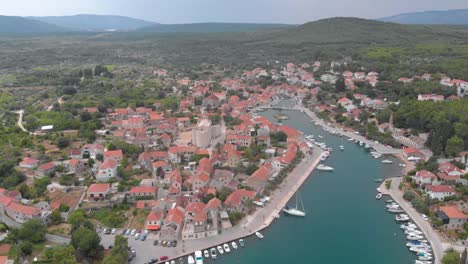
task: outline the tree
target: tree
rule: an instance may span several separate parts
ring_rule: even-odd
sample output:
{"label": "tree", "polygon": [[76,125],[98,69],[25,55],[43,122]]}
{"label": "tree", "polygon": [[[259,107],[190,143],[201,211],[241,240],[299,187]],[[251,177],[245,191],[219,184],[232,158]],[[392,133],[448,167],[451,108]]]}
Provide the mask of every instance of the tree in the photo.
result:
{"label": "tree", "polygon": [[102,263],[103,264],[111,264],[126,263],[129,255],[128,238],[124,237],[120,235],[116,235],[115,238],[113,247],[110,254],[105,257]]}
{"label": "tree", "polygon": [[248,175],[252,175],[255,171],[259,169],[259,167],[255,164],[250,164],[247,168],[245,173]]}
{"label": "tree", "polygon": [[52,221],[52,224],[56,224],[54,225],[61,223],[62,219],[61,215],[59,211],[60,210],[56,210],[52,211],[52,212],[50,216],[50,220]]}
{"label": "tree", "polygon": [[46,226],[39,220],[37,219],[33,219],[26,222],[23,226],[23,227],[18,230],[18,239],[21,240],[27,240],[32,242],[33,243],[38,243],[44,241],[45,241],[45,235],[47,230]]}
{"label": "tree", "polygon": [[75,252],[74,248],[70,245],[66,245],[68,246],[55,246],[46,250],[44,255],[46,259],[49,263],[66,264],[76,264],[80,263],[76,260],[75,256]]}
{"label": "tree", "polygon": [[72,232],[71,243],[76,250],[81,254],[86,257],[90,257],[92,258],[98,256],[101,250],[100,243],[100,238],[98,234],[93,230],[84,226],[82,226]]}
{"label": "tree", "polygon": [[62,149],[68,147],[70,144],[70,139],[68,138],[63,137],[59,137],[57,140],[57,147],[61,148]]}
{"label": "tree", "polygon": [[462,255],[461,259],[460,264],[464,264],[468,263],[467,260],[467,254],[468,256],[467,248],[465,248],[462,254]]}
{"label": "tree", "polygon": [[335,84],[336,93],[337,92],[341,92],[345,91],[346,87],[344,78],[343,77],[339,77],[341,78],[338,78]]}
{"label": "tree", "polygon": [[30,255],[32,253],[33,247],[32,243],[28,241],[24,241],[19,244],[19,248],[22,254],[26,255]]}
{"label": "tree", "polygon": [[457,136],[454,136],[447,140],[446,150],[446,154],[453,157],[457,157],[458,156],[460,152],[462,152],[464,147],[464,143],[463,139]]}
{"label": "tree", "polygon": [[460,264],[460,254],[456,251],[453,249],[451,248],[446,251],[444,256],[442,259],[442,264]]}

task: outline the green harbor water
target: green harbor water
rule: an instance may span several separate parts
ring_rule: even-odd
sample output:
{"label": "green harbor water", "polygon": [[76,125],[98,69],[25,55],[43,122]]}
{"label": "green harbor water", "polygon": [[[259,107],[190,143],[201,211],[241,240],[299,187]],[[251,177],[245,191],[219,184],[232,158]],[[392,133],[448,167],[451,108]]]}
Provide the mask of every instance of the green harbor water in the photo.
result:
{"label": "green harbor water", "polygon": [[[282,122],[308,134],[314,134],[317,141],[324,142],[335,150],[323,164],[336,168],[333,172],[313,172],[299,190],[308,216],[301,218],[282,215],[267,229],[262,232],[265,237],[262,241],[255,237],[247,238],[245,247],[217,258],[213,263],[233,264],[238,263],[248,264],[261,263],[316,263],[339,264],[348,263],[371,264],[393,264],[414,263],[415,256],[405,246],[406,238],[394,219],[394,215],[385,211],[385,197],[381,200],[375,200],[377,184],[373,179],[397,176],[401,175],[397,158],[385,157],[394,161],[392,165],[380,163],[384,158],[377,160],[373,158],[368,151],[346,138],[331,135],[312,124],[309,118],[303,113],[291,111],[282,111],[290,118]],[[275,123],[274,111],[267,111],[259,114],[266,116]],[[338,149],[341,143],[345,148],[343,152]],[[291,204],[296,203],[293,197]],[[320,134],[324,139],[318,138]]]}

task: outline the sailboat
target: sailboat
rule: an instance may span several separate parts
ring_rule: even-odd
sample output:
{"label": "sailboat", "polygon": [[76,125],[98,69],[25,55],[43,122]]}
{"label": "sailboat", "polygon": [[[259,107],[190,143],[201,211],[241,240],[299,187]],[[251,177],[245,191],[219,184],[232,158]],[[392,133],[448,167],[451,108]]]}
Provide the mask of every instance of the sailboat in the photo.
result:
{"label": "sailboat", "polygon": [[[306,216],[306,213],[304,211],[303,203],[301,198],[300,197],[299,193],[297,193],[296,196],[296,204],[295,208],[285,207],[283,210],[284,213],[295,216],[304,217]],[[298,210],[299,202],[300,200],[301,209],[303,210]]]}

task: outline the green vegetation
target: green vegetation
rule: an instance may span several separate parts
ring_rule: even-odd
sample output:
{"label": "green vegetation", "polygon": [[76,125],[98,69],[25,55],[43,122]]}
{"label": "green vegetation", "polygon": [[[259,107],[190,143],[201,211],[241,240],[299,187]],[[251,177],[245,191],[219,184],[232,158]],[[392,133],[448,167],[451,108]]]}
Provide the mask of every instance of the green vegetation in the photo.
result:
{"label": "green vegetation", "polygon": [[115,238],[113,247],[110,254],[106,256],[103,260],[102,264],[111,264],[122,263],[126,263],[129,255],[129,253],[128,238],[124,237],[120,235],[116,235]]}
{"label": "green vegetation", "polygon": [[101,222],[104,226],[109,227],[119,227],[128,219],[125,215],[126,212],[130,209],[128,205],[117,205],[112,208],[104,208],[94,211],[90,214],[90,217],[95,219]]}
{"label": "green vegetation", "polygon": [[456,251],[454,249],[450,248],[445,253],[445,254],[442,259],[442,264],[460,264],[460,254]]}

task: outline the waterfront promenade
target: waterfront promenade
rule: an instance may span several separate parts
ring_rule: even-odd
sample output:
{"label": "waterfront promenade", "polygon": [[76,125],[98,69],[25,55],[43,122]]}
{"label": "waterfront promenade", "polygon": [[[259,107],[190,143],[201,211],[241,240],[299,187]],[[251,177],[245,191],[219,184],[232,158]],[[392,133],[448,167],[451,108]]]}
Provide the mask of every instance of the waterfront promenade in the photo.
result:
{"label": "waterfront promenade", "polygon": [[[253,235],[255,232],[263,230],[272,224],[283,208],[297,191],[318,164],[323,154],[322,150],[315,148],[312,155],[306,155],[305,157],[288,176],[279,187],[272,193],[270,201],[266,204],[264,208],[260,208],[251,215],[249,215],[240,223],[217,236],[193,240],[179,241],[177,247],[169,247],[153,246],[152,243],[155,238],[150,235],[147,241],[134,240],[133,237],[129,237],[129,246],[136,248],[136,257],[131,263],[144,263],[155,257],[167,256],[171,259],[175,259],[192,253],[197,250],[201,250],[213,247],[228,242]],[[101,244],[106,248],[113,244],[114,240],[114,235],[101,235]]]}
{"label": "waterfront promenade", "polygon": [[449,248],[452,244],[445,242],[443,242],[437,231],[432,228],[430,222],[424,220],[421,214],[416,211],[411,205],[410,203],[403,199],[403,192],[398,188],[403,178],[401,177],[396,177],[388,179],[392,181],[391,187],[388,191],[385,186],[385,182],[384,181],[380,187],[383,194],[390,195],[394,201],[398,203],[405,212],[413,221],[420,229],[424,234],[427,239],[431,244],[434,256],[434,264],[440,264],[445,250]]}

